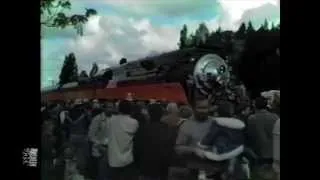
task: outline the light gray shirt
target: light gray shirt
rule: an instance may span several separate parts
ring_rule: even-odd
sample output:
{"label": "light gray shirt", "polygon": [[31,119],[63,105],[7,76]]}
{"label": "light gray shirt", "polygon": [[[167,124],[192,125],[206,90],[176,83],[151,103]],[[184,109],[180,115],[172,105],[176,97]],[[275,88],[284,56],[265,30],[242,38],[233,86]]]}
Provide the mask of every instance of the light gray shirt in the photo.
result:
{"label": "light gray shirt", "polygon": [[[207,119],[209,120],[203,121],[196,121],[192,116],[190,119],[185,121],[180,127],[176,142],[176,147],[177,153],[182,155],[184,154],[186,155],[193,151],[197,148],[198,144],[205,135],[209,132],[212,122],[212,118]],[[207,162],[195,156],[187,156],[186,158],[188,159],[187,163],[187,167],[193,169],[203,169],[208,171],[212,171],[213,169],[211,163],[207,163]]]}
{"label": "light gray shirt", "polygon": [[108,153],[109,165],[112,167],[123,167],[130,164],[134,161],[133,154],[133,138],[139,126],[138,121],[134,119],[127,115],[114,115],[110,118],[107,132],[108,134]]}
{"label": "light gray shirt", "polygon": [[108,141],[108,136],[107,132],[108,126],[108,120],[109,120],[104,113],[100,113],[100,114],[94,117],[90,125],[88,135],[89,140],[93,143],[92,151],[92,155],[96,157],[100,157],[101,155],[99,151],[99,145],[107,145]]}
{"label": "light gray shirt", "polygon": [[273,157],[273,128],[275,123],[279,118],[277,115],[267,111],[268,110],[260,110],[255,113],[255,114],[250,116],[248,119],[248,130],[249,142],[251,146],[257,155],[263,158],[268,158],[272,159]]}
{"label": "light gray shirt", "polygon": [[274,137],[273,138],[273,157],[275,161],[279,161],[280,163],[280,119],[278,119],[275,124],[273,129],[273,133]]}
{"label": "light gray shirt", "polygon": [[176,145],[182,145],[186,146],[197,147],[198,142],[206,135],[210,128],[213,120],[209,119],[203,122],[197,121],[192,117],[192,118],[184,122],[181,126],[179,130],[178,136],[176,141]]}

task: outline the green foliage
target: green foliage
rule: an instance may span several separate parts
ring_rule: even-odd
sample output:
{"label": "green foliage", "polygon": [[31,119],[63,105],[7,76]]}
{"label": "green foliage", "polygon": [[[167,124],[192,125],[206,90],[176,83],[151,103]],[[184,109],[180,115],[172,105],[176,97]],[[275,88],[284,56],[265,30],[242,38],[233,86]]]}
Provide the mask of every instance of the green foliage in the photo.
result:
{"label": "green foliage", "polygon": [[209,36],[209,30],[206,25],[205,23],[201,23],[198,28],[199,34],[199,38],[198,36],[199,40],[200,45],[201,44],[205,44]]}
{"label": "green foliage", "polygon": [[269,28],[268,24],[269,24],[266,18],[263,25],[264,30],[268,30]]}
{"label": "green foliage", "polygon": [[95,76],[99,70],[99,68],[97,64],[95,63],[93,63],[92,68],[90,71],[90,76],[91,78]]}
{"label": "green foliage", "polygon": [[265,33],[276,32],[280,31],[280,24],[276,26],[272,23],[272,29],[269,28],[269,24],[267,20],[265,20],[261,27],[256,31],[251,21],[248,22],[248,24],[242,23],[239,28],[236,32],[229,31],[225,31],[220,27],[214,31],[210,33],[207,27],[204,23],[199,24],[199,26],[194,33],[191,33],[188,37],[187,32],[187,27],[185,24],[180,32],[180,40],[179,45],[180,49],[194,47],[204,47],[209,48],[213,45],[219,45],[224,46],[226,51],[231,52],[233,48],[233,40],[236,39],[246,40],[250,36],[254,35],[257,33]]}
{"label": "green foliage", "polygon": [[77,34],[82,35],[83,35],[83,25],[87,22],[89,17],[97,14],[96,10],[92,9],[86,9],[86,12],[83,14],[76,14],[69,16],[66,15],[64,11],[69,10],[71,9],[71,5],[70,0],[41,0],[40,3],[41,21],[41,25],[48,27],[53,27],[62,29],[68,26],[72,26],[77,30]]}
{"label": "green foliage", "polygon": [[85,70],[81,71],[81,72],[79,76],[80,77],[84,78],[88,78],[89,77],[86,71]]}
{"label": "green foliage", "polygon": [[194,46],[198,47],[200,45],[201,37],[199,29],[197,29],[195,33],[195,41],[194,39],[195,43]]}
{"label": "green foliage", "polygon": [[179,49],[183,49],[183,48],[187,47],[187,43],[188,39],[187,34],[188,34],[188,30],[186,25],[183,25],[183,27],[181,31],[180,32],[180,41],[178,45],[179,45]]}
{"label": "green foliage", "polygon": [[255,30],[253,26],[251,21],[249,21],[247,29],[247,34],[251,34],[255,32]]}
{"label": "green foliage", "polygon": [[217,30],[216,29],[216,34],[221,34],[222,30],[223,29],[219,26]]}
{"label": "green foliage", "polygon": [[235,34],[235,37],[241,39],[245,38],[246,34],[246,27],[245,23],[242,23],[239,28]]}
{"label": "green foliage", "polygon": [[276,28],[273,22],[272,21],[271,28],[272,31],[276,29]]}
{"label": "green foliage", "polygon": [[260,27],[257,31],[258,32],[265,32],[264,26],[263,25],[261,26]]}
{"label": "green foliage", "polygon": [[74,54],[75,53],[71,53],[65,57],[65,60],[62,68],[61,71],[59,78],[59,84],[62,85],[71,82],[77,81],[78,77],[78,68],[76,62],[76,58]]}
{"label": "green foliage", "polygon": [[119,62],[120,65],[127,63],[127,59],[125,58],[121,58]]}
{"label": "green foliage", "polygon": [[196,38],[195,34],[191,33],[193,34],[190,34],[189,38],[188,36],[188,44],[187,42],[188,47],[195,47],[196,43]]}
{"label": "green foliage", "polygon": [[185,24],[182,30],[180,32],[180,40],[179,45],[180,49],[182,49],[188,47],[197,47],[201,45],[204,45],[210,36],[210,32],[205,23],[201,23],[194,34],[190,34],[190,36],[187,35],[187,27]]}

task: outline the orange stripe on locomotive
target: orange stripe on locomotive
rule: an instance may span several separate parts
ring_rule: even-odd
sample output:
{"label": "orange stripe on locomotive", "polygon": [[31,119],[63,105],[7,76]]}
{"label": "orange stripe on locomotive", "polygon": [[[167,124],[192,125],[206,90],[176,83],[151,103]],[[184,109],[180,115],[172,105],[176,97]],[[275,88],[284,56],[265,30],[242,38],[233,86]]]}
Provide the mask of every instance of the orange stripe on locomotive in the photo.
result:
{"label": "orange stripe on locomotive", "polygon": [[51,92],[46,94],[42,94],[43,100],[48,101],[61,101],[74,100],[79,98],[82,99],[102,99],[107,100],[120,99],[125,99],[130,92],[135,100],[145,100],[154,99],[160,101],[164,99],[168,101],[187,104],[188,102],[187,97],[183,88],[179,83],[163,83],[161,84],[151,84],[130,86],[111,88],[95,89],[81,88],[77,88],[62,90],[59,92]]}

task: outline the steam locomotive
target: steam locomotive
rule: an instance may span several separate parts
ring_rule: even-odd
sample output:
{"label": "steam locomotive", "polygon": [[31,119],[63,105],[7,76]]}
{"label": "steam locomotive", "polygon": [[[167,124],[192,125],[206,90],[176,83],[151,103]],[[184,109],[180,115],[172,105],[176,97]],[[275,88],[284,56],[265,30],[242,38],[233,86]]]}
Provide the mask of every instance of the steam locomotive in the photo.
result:
{"label": "steam locomotive", "polygon": [[228,81],[230,76],[227,65],[224,60],[227,55],[222,47],[216,46],[209,49],[205,48],[193,48],[178,50],[151,57],[148,57],[134,61],[128,62],[117,67],[113,67],[105,69],[99,72],[92,78],[82,78],[75,82],[65,84],[51,89],[43,90],[41,94],[43,101],[63,101],[77,99],[77,98],[114,100],[115,99],[124,99],[130,94],[134,99],[141,100],[147,100],[151,99],[160,100],[171,101],[179,103],[187,104],[193,101],[198,96],[209,96],[213,87],[217,85],[222,85]]}

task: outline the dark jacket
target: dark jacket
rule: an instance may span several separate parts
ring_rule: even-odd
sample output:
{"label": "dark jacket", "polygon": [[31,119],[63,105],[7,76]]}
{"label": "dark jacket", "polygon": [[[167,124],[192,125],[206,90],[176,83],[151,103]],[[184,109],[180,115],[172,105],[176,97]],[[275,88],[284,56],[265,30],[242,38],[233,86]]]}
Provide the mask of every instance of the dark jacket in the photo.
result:
{"label": "dark jacket", "polygon": [[245,116],[241,114],[237,116],[237,119],[241,120],[245,125],[244,132],[243,130],[244,134],[244,143],[247,147],[249,144],[248,140],[249,142],[248,127],[248,116]]}
{"label": "dark jacket", "polygon": [[72,109],[70,113],[70,118],[72,119],[72,123],[70,125],[70,134],[81,135],[85,135],[88,133],[88,129],[90,124],[90,120],[88,114],[81,108],[74,108],[76,109]]}
{"label": "dark jacket", "polygon": [[175,132],[173,128],[171,128],[166,124],[159,122],[153,122],[148,124],[143,128],[142,133],[143,134],[141,146],[139,149],[140,155],[139,165],[142,175],[151,177],[168,176],[168,170],[174,150],[175,138]]}
{"label": "dark jacket", "polygon": [[273,128],[275,123],[279,118],[276,114],[269,112],[266,110],[262,110],[258,111],[249,117],[248,122],[248,132],[249,144],[250,146],[253,150],[260,158],[267,159],[272,159],[273,155],[272,150],[273,152]]}
{"label": "dark jacket", "polygon": [[47,134],[42,134],[41,141],[41,158],[44,160],[49,160],[53,159],[54,155],[53,153],[55,141],[54,138],[54,136]]}
{"label": "dark jacket", "polygon": [[91,117],[92,119],[96,116],[102,113],[103,111],[103,109],[99,108],[95,108],[97,109],[92,109],[91,113]]}
{"label": "dark jacket", "polygon": [[244,144],[244,127],[245,127],[244,123],[237,119],[233,118],[215,118],[211,126],[209,133],[202,139],[200,144],[208,148],[212,148],[213,145],[217,150],[217,153],[220,154],[227,153],[235,149]]}
{"label": "dark jacket", "polygon": [[139,170],[140,158],[141,152],[140,151],[143,144],[143,135],[146,123],[147,123],[147,119],[145,117],[141,112],[137,111],[133,111],[131,115],[131,117],[137,120],[139,124],[139,125],[138,129],[133,139],[134,145],[133,143],[133,148],[134,162],[135,164],[138,168]]}

